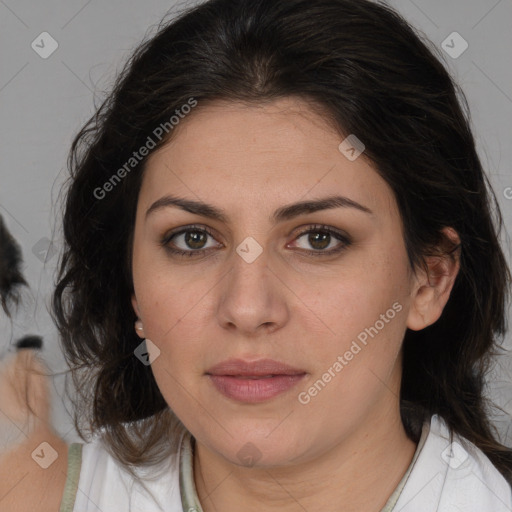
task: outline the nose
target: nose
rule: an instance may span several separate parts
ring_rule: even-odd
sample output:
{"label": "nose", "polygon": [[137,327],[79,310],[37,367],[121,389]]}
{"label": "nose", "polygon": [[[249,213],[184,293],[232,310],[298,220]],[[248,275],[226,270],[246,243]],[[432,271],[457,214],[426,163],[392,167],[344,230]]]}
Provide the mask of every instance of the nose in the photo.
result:
{"label": "nose", "polygon": [[222,283],[217,314],[219,323],[223,328],[234,331],[247,337],[251,337],[268,334],[282,328],[288,320],[289,312],[287,297],[290,292],[278,275],[278,271],[272,268],[273,262],[265,247],[255,260],[245,259],[234,251],[229,263],[231,267]]}

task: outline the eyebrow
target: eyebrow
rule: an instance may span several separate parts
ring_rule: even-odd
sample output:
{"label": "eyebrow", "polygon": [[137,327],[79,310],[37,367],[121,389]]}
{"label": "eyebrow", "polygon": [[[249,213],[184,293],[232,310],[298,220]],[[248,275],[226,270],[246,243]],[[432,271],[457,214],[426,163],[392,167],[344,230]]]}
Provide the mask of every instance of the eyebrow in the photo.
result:
{"label": "eyebrow", "polygon": [[[270,218],[270,220],[276,223],[291,219],[304,214],[313,213],[317,211],[342,207],[356,209],[370,215],[374,214],[372,210],[345,196],[329,196],[329,197],[313,200],[299,202],[281,207],[274,212]],[[166,195],[157,200],[150,206],[146,212],[146,218],[152,213],[167,207],[177,207],[187,212],[216,220],[225,223],[229,220],[224,210],[203,202],[177,197],[170,195]]]}

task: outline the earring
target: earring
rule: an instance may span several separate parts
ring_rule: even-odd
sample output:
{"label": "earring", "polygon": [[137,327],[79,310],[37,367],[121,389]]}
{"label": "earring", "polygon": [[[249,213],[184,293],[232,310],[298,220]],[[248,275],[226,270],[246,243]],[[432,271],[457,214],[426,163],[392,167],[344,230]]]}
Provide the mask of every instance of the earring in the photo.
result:
{"label": "earring", "polygon": [[135,326],[136,330],[141,331],[143,330],[143,325],[141,320],[139,319],[135,322]]}

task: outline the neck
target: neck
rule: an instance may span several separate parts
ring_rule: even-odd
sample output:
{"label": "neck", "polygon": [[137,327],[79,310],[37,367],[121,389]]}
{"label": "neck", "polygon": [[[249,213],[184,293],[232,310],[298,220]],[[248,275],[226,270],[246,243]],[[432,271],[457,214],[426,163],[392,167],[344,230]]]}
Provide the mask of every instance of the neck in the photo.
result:
{"label": "neck", "polygon": [[232,464],[197,442],[194,457],[194,476],[198,496],[204,512],[239,512],[241,502],[245,512],[269,511],[294,512],[301,510],[332,510],[333,503],[340,504],[339,508],[346,512],[380,512],[407,470],[413,458],[417,445],[408,438],[402,424],[398,406],[391,415],[388,408],[384,416],[367,420],[353,435],[342,440],[329,451],[303,464],[264,468],[248,468]]}

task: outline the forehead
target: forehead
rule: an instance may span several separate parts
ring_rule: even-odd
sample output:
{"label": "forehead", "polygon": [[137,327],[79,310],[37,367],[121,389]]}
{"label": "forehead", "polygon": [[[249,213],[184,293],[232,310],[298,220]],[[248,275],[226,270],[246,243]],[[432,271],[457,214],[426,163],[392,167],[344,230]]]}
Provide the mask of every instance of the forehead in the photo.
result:
{"label": "forehead", "polygon": [[151,154],[147,161],[140,198],[147,205],[166,192],[226,205],[227,201],[239,207],[256,208],[271,203],[277,207],[284,203],[340,193],[374,210],[397,212],[392,191],[363,154],[352,161],[338,148],[346,136],[339,134],[318,109],[299,99],[287,98],[260,105],[251,105],[227,102],[214,102],[202,107],[200,101],[193,113],[182,119],[173,132],[172,140]]}

